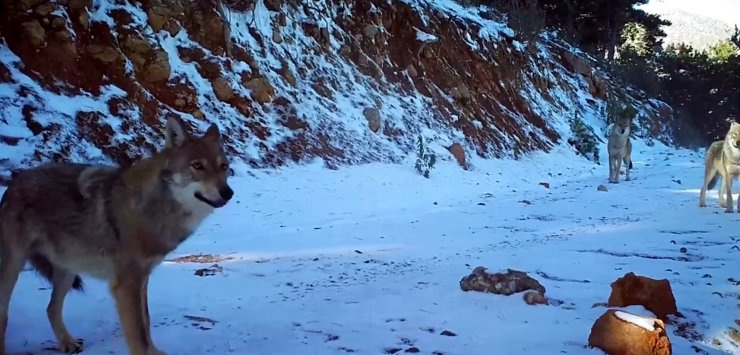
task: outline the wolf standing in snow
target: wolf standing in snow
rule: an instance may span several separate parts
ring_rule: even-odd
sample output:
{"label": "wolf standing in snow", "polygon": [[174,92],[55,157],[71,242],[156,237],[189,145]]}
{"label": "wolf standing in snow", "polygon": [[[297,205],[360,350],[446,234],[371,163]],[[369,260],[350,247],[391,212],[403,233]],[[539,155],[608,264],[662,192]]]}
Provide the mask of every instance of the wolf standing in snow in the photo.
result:
{"label": "wolf standing in snow", "polygon": [[0,202],[0,354],[4,354],[9,302],[14,287],[26,260],[53,284],[53,288],[47,310],[47,315],[62,352],[75,353],[82,350],[82,344],[69,333],[61,317],[65,296],[70,289],[82,289],[82,283],[78,274],[83,273],[109,281],[124,336],[130,353],[137,355],[165,354],[156,348],[151,339],[147,289],[150,274],[166,255],[183,242],[214,209],[224,206],[234,194],[227,183],[228,161],[221,144],[221,133],[213,124],[202,137],[191,137],[180,119],[171,118],[167,120],[165,148],[148,159],[139,160],[127,168],[67,163],[54,163],[20,172],[10,183]]}
{"label": "wolf standing in snow", "polygon": [[[736,122],[732,122],[724,141],[715,142],[708,148],[705,160],[705,171],[704,184],[700,193],[700,207],[706,207],[705,198],[707,189],[711,189],[716,183],[717,173],[722,177],[723,184],[720,188],[719,195],[720,206],[726,208],[725,212],[729,213],[733,213],[732,188],[732,178],[740,176],[740,125]],[[738,197],[738,210],[740,213],[740,194]],[[726,199],[724,198],[723,194],[726,194]]]}
{"label": "wolf standing in snow", "polygon": [[632,166],[631,156],[632,146],[629,138],[631,118],[620,118],[613,126],[608,139],[609,178],[609,183],[618,183],[622,162],[624,162],[626,171],[625,180],[630,181],[630,170]]}

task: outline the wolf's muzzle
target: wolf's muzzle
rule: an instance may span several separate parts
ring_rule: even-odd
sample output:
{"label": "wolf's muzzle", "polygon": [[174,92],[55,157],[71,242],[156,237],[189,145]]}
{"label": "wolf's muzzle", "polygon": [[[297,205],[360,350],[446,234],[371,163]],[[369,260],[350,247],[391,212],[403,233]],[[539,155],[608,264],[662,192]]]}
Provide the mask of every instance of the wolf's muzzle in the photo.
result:
{"label": "wolf's muzzle", "polygon": [[219,190],[219,193],[222,199],[226,201],[230,200],[233,197],[234,193],[232,189],[228,186],[225,186]]}

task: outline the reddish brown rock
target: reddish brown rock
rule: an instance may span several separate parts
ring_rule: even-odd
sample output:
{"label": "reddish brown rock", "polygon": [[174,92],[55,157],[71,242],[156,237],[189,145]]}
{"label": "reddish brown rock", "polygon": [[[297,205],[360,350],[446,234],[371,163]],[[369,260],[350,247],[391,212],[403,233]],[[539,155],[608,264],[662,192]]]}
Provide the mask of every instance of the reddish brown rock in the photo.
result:
{"label": "reddish brown rock", "polygon": [[87,53],[92,57],[103,62],[107,63],[111,63],[116,61],[121,57],[120,53],[113,48],[108,46],[104,46],[95,44],[91,44],[86,49]]}
{"label": "reddish brown rock", "polygon": [[278,12],[281,10],[282,5],[283,1],[281,0],[265,0],[264,3],[265,6],[269,11]]}
{"label": "reddish brown rock", "polygon": [[642,276],[637,276],[631,272],[626,274],[611,284],[612,291],[608,301],[608,306],[613,307],[623,307],[633,305],[641,305],[653,313],[661,320],[666,321],[669,314],[675,314],[678,312],[675,299],[669,282],[665,279],[657,280]]}
{"label": "reddish brown rock", "polygon": [[152,59],[148,61],[146,65],[143,69],[144,75],[143,80],[145,80],[152,83],[162,81],[169,79],[171,69],[167,55],[164,51],[156,51]]}
{"label": "reddish brown rock", "polygon": [[448,149],[453,156],[461,167],[465,170],[468,170],[468,166],[466,160],[465,151],[462,146],[458,143],[453,143]]}
{"label": "reddish brown rock", "polygon": [[572,71],[579,74],[590,77],[592,73],[592,68],[590,63],[584,57],[578,56],[567,50],[562,51],[562,57],[567,67]]}
{"label": "reddish brown rock", "polygon": [[212,87],[216,96],[219,100],[227,102],[234,98],[234,92],[232,88],[226,79],[222,77],[217,77],[212,83]]}
{"label": "reddish brown rock", "polygon": [[252,100],[256,101],[263,104],[270,102],[275,94],[275,90],[268,79],[264,77],[259,77],[249,80],[245,85],[251,90],[251,94]]}
{"label": "reddish brown rock", "polygon": [[283,63],[283,64],[279,72],[279,73],[283,78],[283,79],[291,85],[294,86],[297,84],[297,80],[295,76],[291,70],[290,69],[287,63]]}
{"label": "reddish brown rock", "polygon": [[24,40],[25,40],[30,44],[32,48],[37,49],[44,47],[46,40],[46,34],[44,29],[38,21],[30,21],[22,24],[21,27]]}
{"label": "reddish brown rock", "polygon": [[56,10],[57,6],[56,4],[48,3],[44,3],[35,8],[35,13],[38,15],[42,17],[46,17],[47,16]]}
{"label": "reddish brown rock", "polygon": [[592,327],[588,340],[589,347],[598,348],[608,354],[619,355],[668,355],[672,354],[671,344],[665,329],[664,323],[660,319],[648,318],[630,314],[626,312],[614,310],[609,310],[596,320]]}

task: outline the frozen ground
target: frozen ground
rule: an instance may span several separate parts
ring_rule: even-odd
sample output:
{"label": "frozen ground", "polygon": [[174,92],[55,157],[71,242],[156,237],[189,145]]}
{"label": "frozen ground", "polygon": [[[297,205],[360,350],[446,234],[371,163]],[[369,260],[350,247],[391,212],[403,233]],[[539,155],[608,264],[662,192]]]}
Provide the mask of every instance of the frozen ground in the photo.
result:
{"label": "frozen ground", "polygon": [[[634,180],[608,186],[609,192],[597,192],[597,186],[607,181],[607,165],[596,166],[565,151],[539,155],[519,161],[474,161],[476,170],[465,173],[451,163],[441,164],[427,181],[406,165],[369,165],[330,171],[316,166],[296,167],[233,178],[236,200],[216,213],[171,258],[206,253],[234,259],[217,262],[223,269],[203,278],[193,273],[215,263],[166,262],[154,272],[150,290],[153,336],[158,346],[170,354],[384,354],[416,347],[421,354],[599,354],[584,347],[592,324],[606,309],[591,305],[608,300],[611,282],[628,272],[670,280],[684,320],[679,320],[684,333],[702,335],[705,340],[692,342],[676,335],[677,324],[668,326],[675,354],[692,354],[697,348],[712,354],[740,353],[726,332],[739,320],[740,238],[740,214],[726,214],[717,206],[716,191],[709,192],[708,208],[700,209],[697,202],[703,167],[700,153],[636,146]],[[104,284],[88,278],[86,292],[70,294],[64,316],[72,333],[85,340],[88,354],[126,354],[113,306]],[[33,271],[23,272],[11,303],[8,351],[39,354],[55,344],[44,313],[50,290]],[[548,296],[564,303],[551,306],[527,306],[519,295],[505,296],[461,292],[458,281],[478,264],[494,269],[516,268],[528,272],[546,287]],[[646,313],[640,306],[629,310]],[[538,183],[549,182],[549,190]]]}

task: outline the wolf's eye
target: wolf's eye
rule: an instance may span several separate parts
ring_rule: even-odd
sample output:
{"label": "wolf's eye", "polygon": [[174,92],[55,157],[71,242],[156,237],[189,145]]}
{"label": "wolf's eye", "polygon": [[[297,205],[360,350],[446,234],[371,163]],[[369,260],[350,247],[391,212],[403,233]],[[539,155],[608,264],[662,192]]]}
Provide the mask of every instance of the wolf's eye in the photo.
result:
{"label": "wolf's eye", "polygon": [[204,167],[202,163],[197,161],[195,162],[194,162],[190,165],[196,170],[203,170]]}

